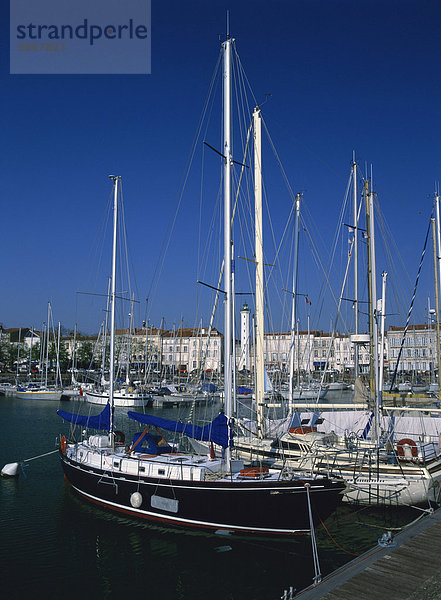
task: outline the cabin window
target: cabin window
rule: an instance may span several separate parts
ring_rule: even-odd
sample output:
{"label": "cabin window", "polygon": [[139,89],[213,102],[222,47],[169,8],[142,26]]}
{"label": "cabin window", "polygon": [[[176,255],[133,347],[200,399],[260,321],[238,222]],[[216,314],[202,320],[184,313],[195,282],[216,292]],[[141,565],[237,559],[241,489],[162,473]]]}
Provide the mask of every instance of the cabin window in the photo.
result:
{"label": "cabin window", "polygon": [[165,475],[165,469],[158,469],[158,475]]}
{"label": "cabin window", "polygon": [[113,463],[113,467],[115,468],[119,468],[120,466],[120,462],[118,461],[114,461]]}
{"label": "cabin window", "polygon": [[140,466],[139,469],[140,472],[145,472],[145,468],[144,466]]}

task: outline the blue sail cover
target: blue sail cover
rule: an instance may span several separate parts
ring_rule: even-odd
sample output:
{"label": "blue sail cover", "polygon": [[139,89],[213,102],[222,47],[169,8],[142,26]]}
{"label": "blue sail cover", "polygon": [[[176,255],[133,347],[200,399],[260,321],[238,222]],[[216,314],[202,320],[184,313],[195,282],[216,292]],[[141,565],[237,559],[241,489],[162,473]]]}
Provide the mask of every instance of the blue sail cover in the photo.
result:
{"label": "blue sail cover", "polygon": [[103,411],[98,415],[92,416],[88,416],[69,413],[62,410],[57,410],[57,414],[67,421],[76,424],[95,429],[104,430],[110,431],[110,405],[111,404],[107,403]]}
{"label": "blue sail cover", "polygon": [[216,386],[212,383],[206,383],[201,386],[201,391],[206,391],[212,393],[216,391]]}
{"label": "blue sail cover", "polygon": [[202,427],[190,424],[185,424],[181,422],[165,419],[148,414],[145,414],[129,411],[128,416],[132,419],[141,423],[158,427],[166,430],[184,434],[192,438],[203,441],[211,441],[219,445],[224,448],[228,447],[229,441],[228,420],[224,413],[220,413],[211,423]]}
{"label": "blue sail cover", "polygon": [[237,389],[237,393],[244,395],[252,394],[253,392],[253,390],[252,389],[247,387],[239,386]]}

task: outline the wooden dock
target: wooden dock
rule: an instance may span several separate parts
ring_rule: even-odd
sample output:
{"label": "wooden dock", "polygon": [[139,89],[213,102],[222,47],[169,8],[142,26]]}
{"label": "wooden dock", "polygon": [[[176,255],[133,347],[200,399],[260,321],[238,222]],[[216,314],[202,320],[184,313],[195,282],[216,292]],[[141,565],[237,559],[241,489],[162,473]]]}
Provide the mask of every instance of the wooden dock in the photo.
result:
{"label": "wooden dock", "polygon": [[[422,599],[429,600],[441,597],[441,535],[441,508],[430,515],[425,516],[417,522],[395,536],[396,547],[387,547],[377,546],[324,578],[322,582],[297,593],[294,599],[309,600],[373,600],[418,600]],[[434,579],[440,583],[434,586]]]}

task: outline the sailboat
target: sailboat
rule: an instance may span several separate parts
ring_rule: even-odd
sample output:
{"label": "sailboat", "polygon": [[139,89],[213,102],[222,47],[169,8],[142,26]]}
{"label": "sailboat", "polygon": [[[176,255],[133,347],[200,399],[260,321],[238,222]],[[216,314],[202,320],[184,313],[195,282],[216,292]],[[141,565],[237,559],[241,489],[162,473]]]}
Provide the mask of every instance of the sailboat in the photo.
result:
{"label": "sailboat", "polygon": [[[292,412],[284,422],[273,424],[274,433],[259,440],[259,435],[253,437],[237,436],[235,445],[236,457],[265,460],[276,466],[280,463],[299,469],[309,469],[315,473],[332,471],[344,478],[348,485],[344,497],[345,501],[363,504],[379,504],[388,506],[440,504],[441,464],[440,444],[441,418],[425,415],[410,416],[382,410],[382,385],[385,302],[385,273],[383,279],[382,299],[377,301],[376,283],[375,240],[373,210],[373,193],[366,180],[365,192],[369,246],[370,282],[370,299],[372,330],[373,364],[372,368],[373,392],[367,393],[365,411],[330,411]],[[360,381],[357,377],[354,390],[359,393]]]}
{"label": "sailboat", "polygon": [[[223,530],[248,534],[281,535],[308,533],[312,527],[311,514],[315,520],[328,516],[340,501],[345,485],[341,479],[323,475],[311,476],[304,472],[250,465],[232,458],[234,416],[233,412],[232,281],[231,229],[231,132],[230,115],[231,93],[231,55],[233,40],[229,36],[223,44],[224,144],[223,160],[224,178],[224,240],[225,336],[224,369],[225,409],[210,423],[202,427],[130,411],[128,418],[144,427],[126,444],[122,433],[114,430],[113,407],[113,373],[110,369],[109,401],[100,415],[92,417],[80,416],[58,411],[59,415],[72,423],[104,432],[84,437],[78,443],[61,437],[60,457],[65,476],[76,492],[88,500],[115,511],[138,518],[156,521],[170,525],[216,531]],[[178,433],[222,447],[222,454],[217,458],[214,453],[194,454],[181,452],[177,445],[166,440],[162,430]],[[115,290],[113,276],[111,298],[111,319],[114,320]],[[114,176],[114,194],[116,199],[119,178]],[[115,272],[115,249],[111,271]],[[116,229],[114,229],[114,249],[116,242]],[[114,358],[111,350],[111,367]]]}
{"label": "sailboat", "polygon": [[[57,351],[56,378],[55,386],[48,385],[49,351],[50,325],[52,314],[51,302],[48,303],[47,323],[45,333],[45,339],[44,344],[40,346],[41,356],[45,351],[44,369],[41,369],[41,379],[40,383],[30,381],[25,385],[17,385],[15,394],[19,399],[38,400],[47,400],[60,401],[63,391],[61,385],[61,377]],[[58,341],[60,338],[60,329],[58,335]],[[34,335],[32,330],[32,340]]]}
{"label": "sailboat", "polygon": [[[126,362],[125,369],[126,373],[125,382],[113,386],[113,406],[126,408],[135,407],[148,407],[153,405],[153,398],[145,389],[130,382],[129,371],[130,373],[130,343],[126,351]],[[100,381],[95,385],[89,384],[81,387],[81,393],[87,403],[104,406],[109,403],[110,391],[110,382],[105,379],[108,324],[108,319],[110,294],[108,292],[107,297],[106,318],[103,324],[102,358],[101,375]],[[111,330],[110,346],[115,345],[115,331]],[[117,199],[114,208],[115,213],[114,218],[117,222],[118,216],[118,202]],[[132,329],[133,307],[130,314],[129,340]],[[110,277],[108,291],[113,283]],[[111,327],[115,328],[114,320]],[[113,356],[115,356],[114,347],[113,349]]]}

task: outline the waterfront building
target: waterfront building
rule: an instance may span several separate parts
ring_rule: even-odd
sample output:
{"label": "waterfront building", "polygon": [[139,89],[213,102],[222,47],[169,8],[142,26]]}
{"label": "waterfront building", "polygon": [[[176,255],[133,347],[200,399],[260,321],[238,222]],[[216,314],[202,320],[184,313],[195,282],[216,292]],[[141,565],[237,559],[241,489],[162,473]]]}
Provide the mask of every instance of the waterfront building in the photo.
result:
{"label": "waterfront building", "polygon": [[387,367],[390,373],[394,373],[399,357],[398,373],[407,375],[429,373],[434,373],[437,368],[436,333],[435,329],[429,325],[410,325],[403,340],[405,327],[400,327],[390,326],[387,332],[387,341],[386,345]]}

